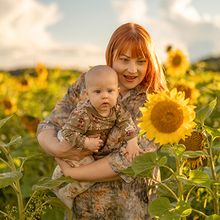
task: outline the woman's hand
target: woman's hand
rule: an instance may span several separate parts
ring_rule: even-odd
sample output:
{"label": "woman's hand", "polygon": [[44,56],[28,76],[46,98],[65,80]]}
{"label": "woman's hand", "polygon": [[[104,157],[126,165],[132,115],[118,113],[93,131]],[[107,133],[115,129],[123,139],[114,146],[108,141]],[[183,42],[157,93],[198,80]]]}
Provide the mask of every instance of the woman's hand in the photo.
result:
{"label": "woman's hand", "polygon": [[60,167],[65,177],[66,176],[71,176],[70,173],[73,168],[66,162],[63,160],[59,158],[55,158],[56,161]]}

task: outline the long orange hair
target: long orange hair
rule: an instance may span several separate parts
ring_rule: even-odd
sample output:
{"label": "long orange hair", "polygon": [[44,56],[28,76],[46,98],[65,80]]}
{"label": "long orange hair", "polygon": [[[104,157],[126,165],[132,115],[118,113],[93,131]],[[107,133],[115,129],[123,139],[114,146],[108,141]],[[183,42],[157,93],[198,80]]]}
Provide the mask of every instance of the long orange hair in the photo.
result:
{"label": "long orange hair", "polygon": [[154,49],[152,40],[148,32],[141,26],[137,24],[133,23],[126,23],[117,28],[113,33],[106,49],[106,64],[112,67],[113,63],[113,59],[118,58],[121,54],[127,50],[127,48],[131,48],[131,56],[134,57],[141,57],[139,56],[145,57],[148,61],[148,67],[146,72],[146,76],[143,82],[146,87],[146,91],[151,92],[155,92],[166,89],[166,83],[162,67],[159,62]]}

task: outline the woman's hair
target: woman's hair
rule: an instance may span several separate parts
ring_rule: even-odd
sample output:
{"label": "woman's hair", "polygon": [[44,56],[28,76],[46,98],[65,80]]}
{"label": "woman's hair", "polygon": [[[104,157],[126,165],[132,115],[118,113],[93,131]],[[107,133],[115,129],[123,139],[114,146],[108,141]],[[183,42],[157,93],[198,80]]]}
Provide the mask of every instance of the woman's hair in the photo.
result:
{"label": "woman's hair", "polygon": [[164,77],[164,73],[162,67],[159,62],[154,49],[152,40],[148,32],[141,26],[137,24],[133,23],[126,23],[117,28],[112,35],[108,44],[106,51],[106,61],[108,65],[112,67],[113,63],[113,59],[117,58],[129,48],[131,48],[131,57],[145,57],[148,61],[148,65],[145,78],[143,82],[145,84],[147,92],[156,92],[161,90],[166,89],[166,82]]}

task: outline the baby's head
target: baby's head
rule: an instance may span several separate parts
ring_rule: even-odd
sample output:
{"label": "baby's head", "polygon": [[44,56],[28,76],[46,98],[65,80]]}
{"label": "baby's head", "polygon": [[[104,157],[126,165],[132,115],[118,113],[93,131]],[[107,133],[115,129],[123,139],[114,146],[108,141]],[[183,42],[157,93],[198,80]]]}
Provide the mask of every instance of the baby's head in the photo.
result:
{"label": "baby's head", "polygon": [[95,66],[88,71],[85,76],[86,91],[90,101],[94,108],[101,114],[103,113],[105,115],[106,112],[110,111],[111,108],[116,105],[119,91],[118,86],[118,78],[117,74],[111,67],[104,65],[97,65],[99,66]]}

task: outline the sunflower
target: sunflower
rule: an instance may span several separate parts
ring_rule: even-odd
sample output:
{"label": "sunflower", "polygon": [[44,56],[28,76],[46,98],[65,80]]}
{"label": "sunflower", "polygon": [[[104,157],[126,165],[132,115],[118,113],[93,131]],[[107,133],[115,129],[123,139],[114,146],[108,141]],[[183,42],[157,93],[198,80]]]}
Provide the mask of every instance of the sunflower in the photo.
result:
{"label": "sunflower", "polygon": [[33,83],[33,79],[29,76],[20,76],[16,78],[17,85],[18,91],[24,92],[29,91],[32,87]]}
{"label": "sunflower", "polygon": [[17,104],[16,99],[7,97],[6,97],[2,99],[1,102],[2,106],[4,110],[5,115],[9,115],[15,113],[17,110]]}
{"label": "sunflower", "polygon": [[37,87],[42,88],[46,87],[48,84],[48,71],[45,65],[40,63],[38,64],[37,65],[35,69],[37,76],[37,81],[35,83]]}
{"label": "sunflower", "polygon": [[[205,140],[205,136],[202,132],[194,130],[191,134],[192,135],[188,136],[185,140],[180,139],[179,144],[181,144],[185,145],[186,149],[186,151],[200,151],[204,150]],[[203,165],[203,160],[207,159],[206,158],[205,156],[199,156],[199,157],[187,159],[185,162],[190,168],[194,169],[202,165]]]}
{"label": "sunflower", "polygon": [[149,139],[154,139],[155,143],[163,144],[174,143],[178,143],[181,139],[185,140],[185,137],[190,135],[196,124],[192,121],[195,119],[195,115],[194,106],[188,104],[189,100],[184,98],[184,92],[177,92],[176,88],[169,92],[165,91],[148,95],[148,101],[144,105],[144,107],[140,108],[142,116],[139,120],[139,126],[141,130],[141,134],[145,133]]}
{"label": "sunflower", "polygon": [[200,94],[198,89],[196,88],[195,83],[190,81],[191,82],[182,79],[182,80],[179,81],[173,84],[172,88],[176,88],[178,92],[179,91],[184,92],[185,96],[185,98],[189,98],[189,102],[192,103],[190,104],[197,103],[197,98],[199,97],[199,93]]}
{"label": "sunflower", "polygon": [[187,58],[181,50],[177,49],[176,50],[172,50],[168,51],[168,57],[166,63],[165,62],[166,71],[168,75],[177,76],[181,76],[185,74],[187,69],[189,68],[189,62]]}
{"label": "sunflower", "polygon": [[28,115],[25,115],[21,116],[21,121],[24,127],[31,133],[35,133],[37,129],[37,127],[40,122],[40,120],[39,119],[34,117],[35,116]]}

